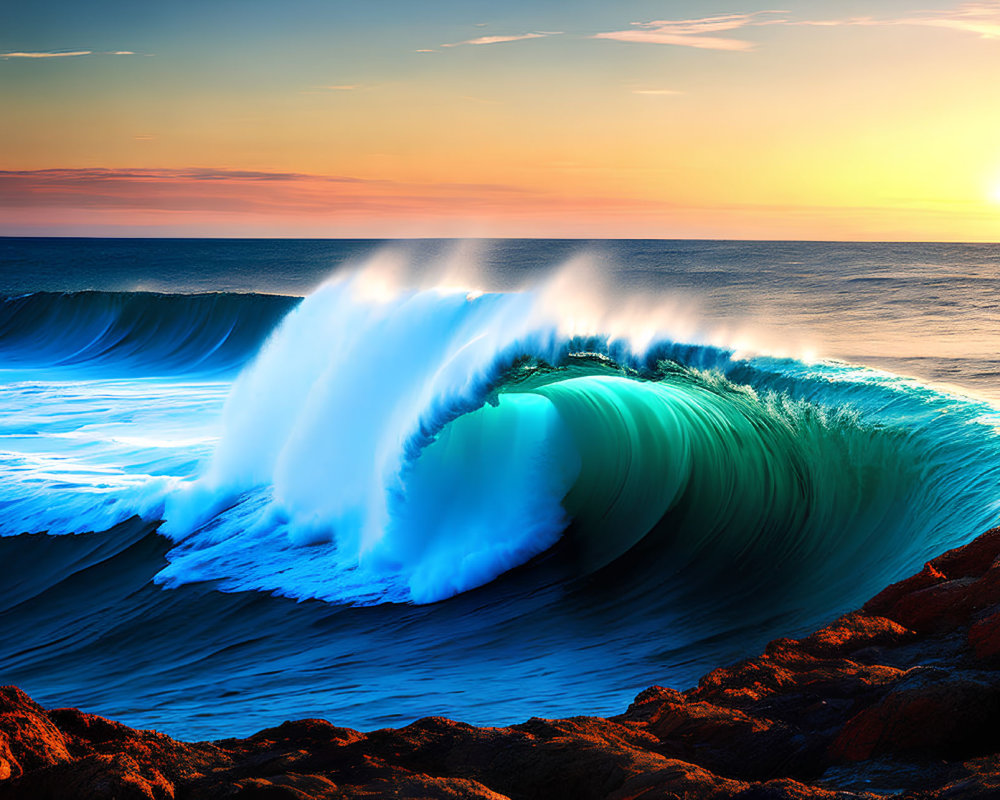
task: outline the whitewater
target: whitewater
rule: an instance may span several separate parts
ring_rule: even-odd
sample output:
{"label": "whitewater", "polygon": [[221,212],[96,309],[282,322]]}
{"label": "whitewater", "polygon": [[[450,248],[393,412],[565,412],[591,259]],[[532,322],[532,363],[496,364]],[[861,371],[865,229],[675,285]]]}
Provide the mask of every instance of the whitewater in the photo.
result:
{"label": "whitewater", "polygon": [[[610,713],[650,682],[680,685],[716,661],[749,653],[770,636],[807,629],[846,610],[936,552],[972,538],[1000,517],[1000,418],[995,399],[996,248],[789,245],[625,243],[604,250],[554,243],[503,244],[486,256],[461,245],[348,243],[331,263],[309,253],[312,285],[298,297],[286,290],[307,282],[300,264],[284,275],[263,269],[233,286],[233,251],[270,264],[279,245],[220,244],[199,275],[171,269],[167,287],[133,285],[163,253],[183,264],[213,245],[136,243],[148,263],[127,269],[119,244],[97,242],[80,268],[108,285],[11,278],[0,312],[0,557],[14,567],[0,597],[5,636],[0,671],[47,704],[79,705],[186,737],[246,731],[293,716],[325,716],[356,727],[395,723],[433,712],[494,725],[535,713]],[[51,241],[5,243],[9,259],[65,260]]]}

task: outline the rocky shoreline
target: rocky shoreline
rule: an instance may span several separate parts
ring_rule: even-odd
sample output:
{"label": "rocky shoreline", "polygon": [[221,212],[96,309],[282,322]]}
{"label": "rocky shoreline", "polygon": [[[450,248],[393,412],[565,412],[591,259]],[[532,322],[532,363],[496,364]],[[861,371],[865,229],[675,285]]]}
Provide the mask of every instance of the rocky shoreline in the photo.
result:
{"label": "rocky shoreline", "polygon": [[884,590],[864,606],[802,640],[778,639],[761,656],[709,673],[689,692],[653,687],[641,693],[623,715],[610,718],[535,719],[507,728],[480,728],[432,716],[402,728],[362,733],[318,720],[291,721],[246,738],[186,744],[154,731],[140,731],[76,709],[45,710],[16,687],[0,688],[0,798],[206,799],[417,798],[656,800],[837,798],[1000,798],[1000,527],[929,562],[921,572]]}

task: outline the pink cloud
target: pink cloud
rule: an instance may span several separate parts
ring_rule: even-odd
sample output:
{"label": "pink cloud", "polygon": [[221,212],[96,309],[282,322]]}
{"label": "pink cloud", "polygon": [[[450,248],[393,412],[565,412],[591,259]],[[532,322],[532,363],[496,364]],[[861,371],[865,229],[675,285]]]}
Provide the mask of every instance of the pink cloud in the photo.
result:
{"label": "pink cloud", "polygon": [[97,55],[123,56],[136,55],[134,51],[111,51],[105,52],[86,50],[79,50],[75,51],[17,51],[0,53],[0,59],[9,59],[13,58],[24,59],[41,59],[75,57]]}
{"label": "pink cloud", "polygon": [[761,11],[752,13],[719,15],[697,19],[677,20],[657,20],[649,22],[635,22],[630,29],[595,34],[594,38],[636,43],[663,44],[715,50],[746,51],[754,48],[754,44],[748,41],[720,36],[718,34],[753,26],[781,24],[782,20],[768,19],[764,16],[779,13],[775,11]]}
{"label": "pink cloud", "polygon": [[962,3],[954,9],[918,12],[913,15],[896,18],[876,18],[868,16],[838,19],[793,22],[788,24],[807,26],[912,26],[937,27],[978,35],[983,38],[992,39],[1000,38],[1000,0],[994,0],[990,2],[974,2]]}
{"label": "pink cloud", "polygon": [[261,231],[337,231],[344,235],[467,235],[497,230],[505,224],[526,226],[524,230],[547,230],[546,226],[587,219],[632,220],[637,214],[662,213],[672,205],[621,197],[593,196],[534,190],[514,185],[479,183],[385,181],[303,173],[193,168],[185,169],[55,169],[31,171],[0,170],[0,233],[21,235],[33,231],[117,230],[122,231],[198,231],[198,235],[235,235],[239,232],[261,235]]}
{"label": "pink cloud", "polygon": [[204,211],[234,212],[263,211],[280,215],[310,215],[337,212],[402,212],[420,209],[502,206],[533,194],[512,185],[442,183],[418,184],[306,173],[208,168],[163,169],[91,169],[0,170],[0,208],[70,208],[115,210]]}
{"label": "pink cloud", "polygon": [[516,35],[493,35],[480,37],[464,41],[446,44],[442,44],[441,47],[448,48],[467,45],[485,45],[525,40],[543,38],[556,34],[556,32],[535,32]]}
{"label": "pink cloud", "polygon": [[718,35],[751,27],[772,26],[803,27],[844,27],[848,26],[887,27],[901,26],[942,28],[976,35],[988,39],[1000,39],[1000,0],[985,0],[980,2],[965,2],[953,9],[922,11],[906,16],[881,18],[866,16],[809,20],[797,20],[786,18],[775,18],[770,15],[787,13],[772,10],[712,16],[698,19],[634,22],[629,29],[595,34],[594,38],[636,43],[659,44],[728,51],[747,51],[755,49],[755,44],[749,40]]}

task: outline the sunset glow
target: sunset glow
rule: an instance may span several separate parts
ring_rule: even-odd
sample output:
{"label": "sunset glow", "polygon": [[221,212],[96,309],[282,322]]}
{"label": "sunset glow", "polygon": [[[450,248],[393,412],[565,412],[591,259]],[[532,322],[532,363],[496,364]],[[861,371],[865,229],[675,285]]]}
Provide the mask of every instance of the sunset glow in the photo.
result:
{"label": "sunset glow", "polygon": [[13,123],[0,128],[0,234],[303,236],[607,236],[995,241],[1000,235],[996,188],[982,192],[982,166],[1000,158],[1000,2],[945,3],[931,10],[895,1],[839,4],[834,14],[804,0],[782,12],[696,3],[511,4],[502,11],[483,3],[361,6],[295,0],[280,7],[182,3],[124,13],[107,1],[87,15],[62,1],[20,7],[0,32],[0,101]]}

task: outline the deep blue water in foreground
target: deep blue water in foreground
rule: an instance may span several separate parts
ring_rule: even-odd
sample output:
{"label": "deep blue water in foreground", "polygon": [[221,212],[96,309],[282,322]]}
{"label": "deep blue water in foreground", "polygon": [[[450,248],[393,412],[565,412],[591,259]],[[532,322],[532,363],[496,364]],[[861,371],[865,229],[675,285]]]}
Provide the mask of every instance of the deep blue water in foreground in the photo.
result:
{"label": "deep blue water in foreground", "polygon": [[437,713],[485,725],[541,716],[618,713],[650,683],[685,687],[712,666],[754,653],[771,637],[806,631],[852,608],[935,553],[973,538],[1000,517],[1000,246],[660,241],[356,241],[0,239],[0,564],[0,682],[18,684],[46,705],[73,705],[187,739],[242,735],[289,718],[318,716],[364,730]]}

